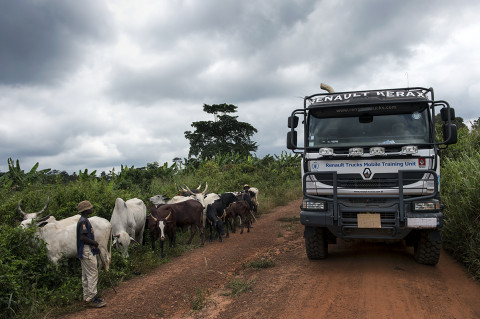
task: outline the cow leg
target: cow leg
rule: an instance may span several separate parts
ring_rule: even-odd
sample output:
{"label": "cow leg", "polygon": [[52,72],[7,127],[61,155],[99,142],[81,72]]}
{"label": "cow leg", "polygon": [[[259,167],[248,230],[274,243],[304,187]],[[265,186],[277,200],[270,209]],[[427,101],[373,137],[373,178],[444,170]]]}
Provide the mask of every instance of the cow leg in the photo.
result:
{"label": "cow leg", "polygon": [[164,242],[162,239],[160,242],[161,254],[161,258],[164,258]]}
{"label": "cow leg", "polygon": [[209,223],[210,236],[209,241],[212,242],[213,240],[213,229],[212,224],[210,221]]}
{"label": "cow leg", "polygon": [[228,228],[229,224],[229,219],[227,218],[225,218],[225,222],[226,234],[226,238],[229,238],[229,226]]}
{"label": "cow leg", "polygon": [[236,222],[237,216],[234,216],[232,224],[232,233],[236,233]]}
{"label": "cow leg", "polygon": [[205,242],[205,229],[203,225],[199,226],[200,230],[201,244],[203,246]]}
{"label": "cow leg", "polygon": [[136,239],[139,244],[143,245],[143,236],[144,230],[143,230],[138,234],[137,235]]}
{"label": "cow leg", "polygon": [[191,234],[191,235],[188,241],[187,242],[188,245],[190,245],[197,230],[195,226],[196,225],[192,225],[190,226]]}
{"label": "cow leg", "polygon": [[220,223],[217,220],[216,229],[216,234],[218,237],[220,242],[222,242],[222,231]]}
{"label": "cow leg", "polygon": [[155,249],[155,240],[154,236],[150,236],[151,240],[151,243],[152,251],[156,250]]}

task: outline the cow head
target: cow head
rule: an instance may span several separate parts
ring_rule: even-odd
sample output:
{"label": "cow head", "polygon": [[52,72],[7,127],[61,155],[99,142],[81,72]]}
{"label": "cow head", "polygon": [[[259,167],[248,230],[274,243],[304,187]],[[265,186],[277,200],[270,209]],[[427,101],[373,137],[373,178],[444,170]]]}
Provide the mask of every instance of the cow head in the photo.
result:
{"label": "cow head", "polygon": [[199,192],[196,193],[189,189],[188,186],[185,185],[187,191],[190,195],[193,198],[200,202],[205,209],[205,205],[204,198],[207,193],[208,185],[208,183],[207,182],[205,188],[201,193]]}
{"label": "cow head", "polygon": [[156,225],[156,226],[160,232],[160,240],[163,241],[165,240],[165,234],[166,224],[172,222],[171,219],[171,212],[170,212],[167,217],[159,219],[151,215],[150,217],[155,221]]}
{"label": "cow head", "polygon": [[115,235],[113,235],[113,243],[116,247],[122,254],[126,259],[129,255],[128,254],[128,248],[131,243],[136,241],[126,232],[123,231]]}
{"label": "cow head", "polygon": [[161,205],[166,204],[169,199],[166,195],[166,194],[162,195],[156,195],[149,198],[150,202],[151,202],[157,207]]}
{"label": "cow head", "polygon": [[30,227],[34,222],[44,221],[48,219],[50,216],[43,217],[39,220],[37,219],[40,215],[44,213],[48,207],[49,203],[49,198],[48,196],[46,204],[43,209],[37,212],[31,213],[25,213],[21,208],[21,202],[22,200],[20,199],[17,205],[18,211],[22,214],[23,218],[22,222],[20,223],[21,227],[26,228]]}

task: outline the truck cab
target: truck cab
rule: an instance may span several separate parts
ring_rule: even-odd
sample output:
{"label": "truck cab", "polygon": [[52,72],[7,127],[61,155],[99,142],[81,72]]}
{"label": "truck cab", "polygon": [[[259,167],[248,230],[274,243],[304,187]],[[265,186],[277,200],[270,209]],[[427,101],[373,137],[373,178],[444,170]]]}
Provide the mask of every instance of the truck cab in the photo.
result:
{"label": "truck cab", "polygon": [[[397,240],[404,239],[408,245],[414,246],[414,259],[421,263],[435,265],[439,260],[441,245],[441,228],[443,224],[443,215],[439,189],[440,177],[439,150],[457,141],[457,128],[452,122],[455,117],[454,111],[446,101],[435,101],[433,88],[407,88],[338,92],[320,93],[305,97],[303,108],[295,109],[288,119],[287,148],[302,155],[302,179],[303,201],[301,206],[300,221],[305,227],[304,235],[308,259],[322,259],[328,256],[328,244],[336,243],[336,238]],[[442,141],[437,141],[435,114],[440,109],[442,123]],[[299,133],[303,134],[303,141],[298,142]],[[304,127],[298,127],[300,118]]]}

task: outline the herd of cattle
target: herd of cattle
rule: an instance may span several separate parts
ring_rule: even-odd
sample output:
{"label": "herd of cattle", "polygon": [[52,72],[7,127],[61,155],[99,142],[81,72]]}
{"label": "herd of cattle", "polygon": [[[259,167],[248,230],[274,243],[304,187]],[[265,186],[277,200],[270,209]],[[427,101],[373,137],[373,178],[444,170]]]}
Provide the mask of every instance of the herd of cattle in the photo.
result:
{"label": "herd of cattle", "polygon": [[[175,247],[177,229],[181,229],[184,233],[189,227],[191,232],[187,244],[191,243],[195,233],[199,231],[202,246],[205,241],[205,228],[209,225],[210,235],[210,240],[217,239],[222,242],[222,236],[229,237],[229,227],[234,233],[238,218],[241,224],[241,234],[246,226],[249,232],[258,210],[258,189],[252,187],[242,192],[230,192],[219,194],[207,193],[208,183],[201,192],[201,185],[192,190],[186,186],[179,189],[179,194],[170,199],[164,195],[156,195],[150,198],[151,205],[147,207],[141,199],[135,198],[125,201],[120,198],[116,199],[115,204],[110,221],[97,216],[89,218],[95,234],[95,238],[99,245],[99,266],[104,268],[108,271],[111,259],[111,246],[115,245],[124,257],[128,257],[128,248],[133,241],[142,244],[145,228],[149,230],[151,240],[152,250],[155,250],[155,241],[160,240],[161,257],[164,258],[163,244],[168,236],[170,247]],[[18,203],[18,210],[24,216],[20,226],[26,228],[35,223],[38,227],[36,235],[47,243],[47,256],[55,265],[62,256],[73,258],[77,257],[76,238],[76,227],[80,214],[57,221],[54,216],[41,216],[46,210],[49,204],[49,199],[41,211],[33,213],[25,213],[21,208],[21,199]]]}

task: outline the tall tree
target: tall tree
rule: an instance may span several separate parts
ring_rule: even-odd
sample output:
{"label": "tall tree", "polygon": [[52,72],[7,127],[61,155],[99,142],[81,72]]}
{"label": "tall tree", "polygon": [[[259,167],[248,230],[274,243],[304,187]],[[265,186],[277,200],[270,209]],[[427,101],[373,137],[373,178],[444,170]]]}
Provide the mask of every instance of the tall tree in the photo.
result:
{"label": "tall tree", "polygon": [[257,151],[258,145],[249,138],[258,130],[248,123],[238,121],[236,116],[231,116],[226,113],[236,113],[237,105],[225,104],[203,105],[204,112],[214,115],[214,121],[202,121],[194,122],[190,125],[196,130],[184,132],[185,136],[190,142],[189,157],[211,158],[216,155],[220,154],[235,153],[242,155],[248,155],[252,152]]}

